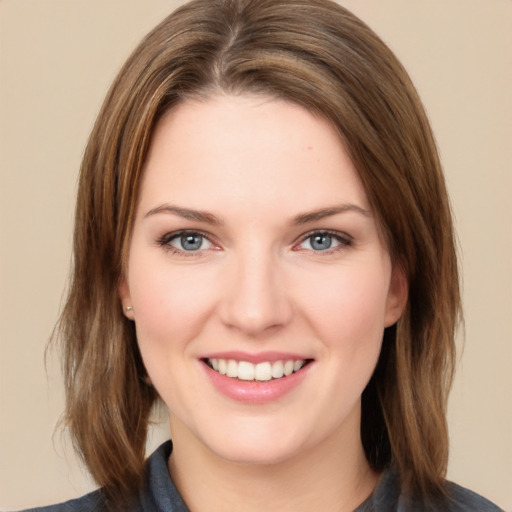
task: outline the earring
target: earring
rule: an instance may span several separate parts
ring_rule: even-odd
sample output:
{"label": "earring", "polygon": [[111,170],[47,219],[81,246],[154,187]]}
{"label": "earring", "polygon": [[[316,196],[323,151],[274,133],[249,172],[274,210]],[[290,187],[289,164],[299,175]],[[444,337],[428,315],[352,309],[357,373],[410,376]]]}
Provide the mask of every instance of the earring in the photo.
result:
{"label": "earring", "polygon": [[131,306],[126,306],[125,308],[126,312],[129,312],[133,310],[133,307]]}

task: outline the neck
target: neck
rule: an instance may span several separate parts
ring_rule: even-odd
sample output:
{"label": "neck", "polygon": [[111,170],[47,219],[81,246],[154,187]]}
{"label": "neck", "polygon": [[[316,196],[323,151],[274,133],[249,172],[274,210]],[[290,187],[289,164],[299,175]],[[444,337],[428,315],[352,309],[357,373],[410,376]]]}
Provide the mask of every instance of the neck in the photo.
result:
{"label": "neck", "polygon": [[359,434],[359,428],[348,437],[345,431],[335,433],[321,444],[297,454],[291,459],[271,464],[240,464],[219,457],[198,440],[183,424],[173,418],[171,422],[174,446],[172,455],[169,460],[169,470],[174,483],[191,512],[219,512],[227,510],[236,510],[240,512],[252,512],[264,510],[274,510],[299,512],[317,510],[328,512],[351,512],[371,494],[379,477],[370,467],[365,457]]}

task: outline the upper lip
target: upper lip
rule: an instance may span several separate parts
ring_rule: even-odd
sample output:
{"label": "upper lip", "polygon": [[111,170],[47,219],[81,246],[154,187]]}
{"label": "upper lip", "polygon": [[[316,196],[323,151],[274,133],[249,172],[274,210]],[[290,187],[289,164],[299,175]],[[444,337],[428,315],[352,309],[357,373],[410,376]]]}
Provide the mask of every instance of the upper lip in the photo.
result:
{"label": "upper lip", "polygon": [[244,361],[256,364],[264,362],[269,362],[293,360],[295,361],[300,360],[305,360],[312,359],[303,355],[289,352],[269,351],[255,353],[251,353],[240,351],[223,351],[219,352],[209,353],[201,357],[201,359],[222,359],[240,361]]}

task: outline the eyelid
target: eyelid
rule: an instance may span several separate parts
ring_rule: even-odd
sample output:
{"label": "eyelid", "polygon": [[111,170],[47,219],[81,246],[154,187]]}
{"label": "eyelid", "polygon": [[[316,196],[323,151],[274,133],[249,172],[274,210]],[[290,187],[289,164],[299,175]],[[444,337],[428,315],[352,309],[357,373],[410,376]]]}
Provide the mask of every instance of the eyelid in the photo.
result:
{"label": "eyelid", "polygon": [[[172,253],[188,256],[198,256],[202,253],[209,250],[218,250],[219,248],[218,244],[213,239],[211,235],[201,230],[195,229],[183,229],[174,231],[166,233],[157,239],[156,243],[160,246]],[[199,235],[208,241],[213,246],[207,249],[200,249],[196,251],[186,251],[175,247],[170,244],[173,240],[186,235]]]}
{"label": "eyelid", "polygon": [[354,240],[352,236],[347,233],[335,230],[325,229],[313,229],[308,232],[301,235],[293,245],[293,250],[310,250],[308,249],[302,249],[298,246],[311,237],[315,235],[327,235],[332,237],[339,241],[341,245],[331,248],[327,249],[324,251],[313,251],[319,254],[327,254],[334,251],[343,249],[347,247],[351,246]]}
{"label": "eyelid", "polygon": [[[188,256],[198,256],[202,253],[209,250],[220,250],[219,245],[210,234],[199,229],[182,229],[166,233],[157,239],[156,244],[171,252]],[[354,240],[352,236],[345,232],[328,229],[313,229],[299,236],[294,243],[292,249],[297,251],[302,250],[306,251],[311,249],[302,249],[298,246],[309,238],[315,235],[327,235],[336,239],[340,243],[336,246],[322,251],[313,251],[319,254],[328,254],[351,246]],[[195,251],[185,251],[170,245],[170,242],[184,235],[198,235],[209,241],[213,247],[206,249],[202,249]]]}

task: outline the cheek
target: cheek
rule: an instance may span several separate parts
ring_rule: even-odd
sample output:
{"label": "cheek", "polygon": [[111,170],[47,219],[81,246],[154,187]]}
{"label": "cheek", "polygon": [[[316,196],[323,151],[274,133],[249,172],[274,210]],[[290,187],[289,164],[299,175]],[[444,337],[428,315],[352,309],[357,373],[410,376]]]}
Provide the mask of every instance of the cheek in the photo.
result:
{"label": "cheek", "polygon": [[333,272],[321,280],[312,280],[308,283],[304,283],[302,294],[303,309],[317,325],[324,325],[331,332],[345,333],[376,329],[382,331],[384,327],[384,322],[389,281],[388,273],[374,270],[370,267],[360,269],[352,268],[337,272]]}
{"label": "cheek", "polygon": [[136,327],[141,351],[147,344],[156,345],[161,344],[170,349],[179,340],[191,339],[200,330],[212,307],[214,300],[214,290],[208,272],[201,271],[201,269],[173,268],[167,263],[158,261],[143,265],[133,266],[129,276],[129,280],[132,302],[135,312]]}
{"label": "cheek", "polygon": [[323,353],[327,357],[336,381],[342,379],[344,387],[361,391],[372,373],[380,353],[384,328],[387,295],[389,283],[388,267],[386,261],[378,265],[356,265],[337,269],[320,281],[312,280],[304,285],[308,292],[302,294],[303,301],[301,308],[310,328],[314,331],[315,337],[323,343]]}
{"label": "cheek", "polygon": [[207,273],[185,267],[173,268],[165,261],[139,261],[137,266],[135,262],[130,268],[129,280],[131,296],[135,314],[135,324],[139,348],[147,371],[155,387],[168,405],[181,402],[183,390],[179,382],[190,382],[189,391],[193,386],[193,381],[188,378],[190,368],[182,363],[192,355],[193,345],[192,341],[198,337],[208,319],[214,300],[212,286],[208,286],[211,280]]}

